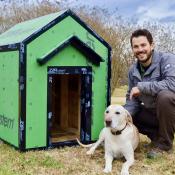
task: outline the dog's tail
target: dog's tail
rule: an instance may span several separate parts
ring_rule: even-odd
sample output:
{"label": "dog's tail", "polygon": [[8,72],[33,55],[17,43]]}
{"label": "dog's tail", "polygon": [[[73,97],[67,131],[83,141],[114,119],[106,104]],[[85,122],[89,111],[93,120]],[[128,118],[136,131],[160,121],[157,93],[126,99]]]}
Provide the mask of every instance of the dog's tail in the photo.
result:
{"label": "dog's tail", "polygon": [[93,144],[88,144],[86,145],[81,143],[77,137],[76,139],[79,145],[85,148],[89,148],[92,147]]}

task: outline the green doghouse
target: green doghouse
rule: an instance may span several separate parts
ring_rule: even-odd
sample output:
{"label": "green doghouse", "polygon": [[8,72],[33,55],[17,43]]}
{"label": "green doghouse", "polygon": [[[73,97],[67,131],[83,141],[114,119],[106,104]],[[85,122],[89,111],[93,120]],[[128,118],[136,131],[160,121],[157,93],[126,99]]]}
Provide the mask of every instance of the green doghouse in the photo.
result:
{"label": "green doghouse", "polygon": [[0,35],[0,139],[22,151],[37,148],[45,148],[66,145],[72,145],[76,143],[75,138],[79,138],[84,143],[93,141],[97,139],[99,133],[103,126],[103,114],[106,106],[110,104],[110,89],[111,55],[111,48],[104,40],[89,27],[75,14],[71,10],[51,14],[17,24],[6,32]]}

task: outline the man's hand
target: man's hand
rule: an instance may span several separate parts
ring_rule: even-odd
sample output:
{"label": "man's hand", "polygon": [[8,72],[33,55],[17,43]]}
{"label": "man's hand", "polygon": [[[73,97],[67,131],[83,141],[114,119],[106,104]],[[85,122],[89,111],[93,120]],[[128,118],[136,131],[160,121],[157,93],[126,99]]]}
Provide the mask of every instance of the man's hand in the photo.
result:
{"label": "man's hand", "polygon": [[139,87],[133,87],[131,90],[130,95],[130,99],[131,101],[133,97],[136,97],[140,96],[141,93],[139,89],[137,88]]}

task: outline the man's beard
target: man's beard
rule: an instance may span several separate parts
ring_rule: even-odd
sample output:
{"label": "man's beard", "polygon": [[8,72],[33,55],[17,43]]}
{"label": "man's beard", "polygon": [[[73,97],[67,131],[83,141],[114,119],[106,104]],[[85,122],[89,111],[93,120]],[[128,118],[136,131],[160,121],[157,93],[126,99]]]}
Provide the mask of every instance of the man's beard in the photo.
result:
{"label": "man's beard", "polygon": [[144,60],[139,60],[139,59],[137,60],[141,63],[146,63],[149,59],[150,61],[151,56],[152,58],[152,52],[154,51],[152,51],[146,56],[148,57]]}

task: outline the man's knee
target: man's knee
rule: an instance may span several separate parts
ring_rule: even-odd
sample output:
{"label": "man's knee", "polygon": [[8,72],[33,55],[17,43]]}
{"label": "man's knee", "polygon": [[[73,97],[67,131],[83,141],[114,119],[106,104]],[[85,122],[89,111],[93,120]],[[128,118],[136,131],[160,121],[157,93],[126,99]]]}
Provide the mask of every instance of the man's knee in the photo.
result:
{"label": "man's knee", "polygon": [[171,102],[174,97],[175,100],[175,94],[172,92],[168,90],[163,90],[159,92],[157,96],[157,104],[161,105],[165,106],[163,105],[169,104],[169,102]]}

